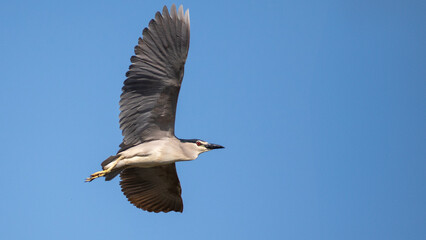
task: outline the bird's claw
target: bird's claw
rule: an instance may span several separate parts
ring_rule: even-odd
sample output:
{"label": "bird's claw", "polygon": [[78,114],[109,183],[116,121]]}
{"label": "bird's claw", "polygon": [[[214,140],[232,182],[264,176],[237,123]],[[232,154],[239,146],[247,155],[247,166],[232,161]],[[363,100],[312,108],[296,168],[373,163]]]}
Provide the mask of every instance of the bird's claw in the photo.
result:
{"label": "bird's claw", "polygon": [[89,178],[86,178],[85,182],[90,182],[97,178],[104,176],[109,173],[111,172],[121,159],[123,159],[123,156],[120,156],[119,158],[115,160],[112,166],[107,169],[93,173]]}
{"label": "bird's claw", "polygon": [[85,182],[90,182],[97,178],[104,176],[111,171],[105,170],[101,170],[103,171],[99,171],[92,174],[91,175],[89,178],[86,178]]}

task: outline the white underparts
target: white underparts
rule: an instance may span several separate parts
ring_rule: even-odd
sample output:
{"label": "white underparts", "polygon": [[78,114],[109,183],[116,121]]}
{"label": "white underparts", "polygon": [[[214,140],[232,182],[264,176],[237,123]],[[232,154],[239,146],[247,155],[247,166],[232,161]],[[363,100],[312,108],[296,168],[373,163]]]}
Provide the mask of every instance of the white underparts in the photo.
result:
{"label": "white underparts", "polygon": [[[143,143],[128,149],[119,154],[120,159],[115,168],[122,168],[130,166],[139,167],[153,167],[173,163],[179,161],[187,161],[196,159],[200,153],[204,152],[202,148],[199,148],[195,143],[187,143],[179,141],[177,138],[165,138],[167,139],[162,139]],[[104,166],[106,169],[114,165],[116,160]]]}

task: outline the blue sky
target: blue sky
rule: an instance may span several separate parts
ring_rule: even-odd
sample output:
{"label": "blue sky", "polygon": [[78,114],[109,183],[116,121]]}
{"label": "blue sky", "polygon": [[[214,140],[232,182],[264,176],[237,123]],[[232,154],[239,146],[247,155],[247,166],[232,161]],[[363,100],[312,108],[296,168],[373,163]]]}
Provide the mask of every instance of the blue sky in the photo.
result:
{"label": "blue sky", "polygon": [[174,2],[142,1],[1,1],[0,6],[0,128],[1,158],[0,239],[7,239],[287,239],[426,239],[426,110],[426,5],[423,1],[217,1],[211,2],[192,1],[176,2],[191,10],[191,45],[178,106],[175,135],[182,138],[197,138],[227,146],[224,150],[208,152],[195,161],[176,164],[183,190],[184,213],[155,214],[144,212],[129,204],[121,192],[117,179],[111,182],[97,181],[88,184],[83,181],[90,173],[100,170],[100,162],[116,152],[122,139],[118,123],[118,102],[125,73],[138,38],[156,11]]}

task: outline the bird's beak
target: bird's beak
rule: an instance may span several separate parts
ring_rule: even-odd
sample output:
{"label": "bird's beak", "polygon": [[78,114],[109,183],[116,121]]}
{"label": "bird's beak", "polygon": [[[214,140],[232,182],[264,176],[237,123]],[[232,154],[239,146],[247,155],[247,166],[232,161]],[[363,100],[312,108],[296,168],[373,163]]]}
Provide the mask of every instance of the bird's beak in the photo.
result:
{"label": "bird's beak", "polygon": [[223,146],[215,144],[208,144],[204,146],[206,147],[206,148],[210,150],[224,148]]}

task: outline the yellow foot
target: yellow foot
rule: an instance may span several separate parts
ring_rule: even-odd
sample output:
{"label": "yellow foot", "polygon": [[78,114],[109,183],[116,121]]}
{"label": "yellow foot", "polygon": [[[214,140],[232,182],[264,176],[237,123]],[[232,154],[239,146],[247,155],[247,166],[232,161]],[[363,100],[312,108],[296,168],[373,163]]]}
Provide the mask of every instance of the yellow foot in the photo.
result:
{"label": "yellow foot", "polygon": [[124,158],[125,157],[121,156],[119,158],[115,160],[112,166],[107,169],[93,173],[89,178],[86,178],[85,182],[90,182],[95,179],[100,177],[104,176],[112,171],[113,168],[117,165],[120,160]]}
{"label": "yellow foot", "polygon": [[85,182],[90,182],[95,179],[100,177],[104,176],[110,172],[112,171],[109,168],[108,170],[104,170],[96,172],[92,174],[91,175],[89,178],[86,178]]}

